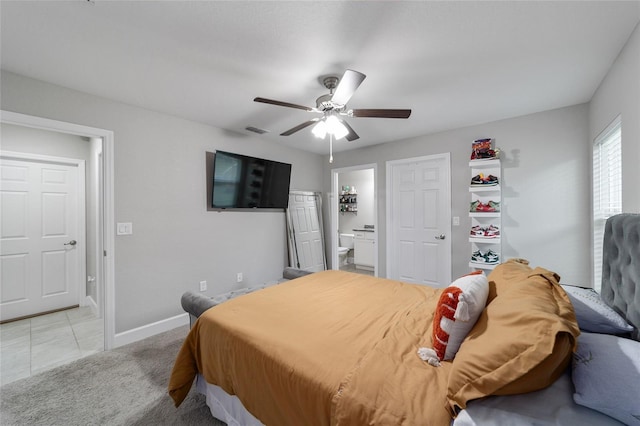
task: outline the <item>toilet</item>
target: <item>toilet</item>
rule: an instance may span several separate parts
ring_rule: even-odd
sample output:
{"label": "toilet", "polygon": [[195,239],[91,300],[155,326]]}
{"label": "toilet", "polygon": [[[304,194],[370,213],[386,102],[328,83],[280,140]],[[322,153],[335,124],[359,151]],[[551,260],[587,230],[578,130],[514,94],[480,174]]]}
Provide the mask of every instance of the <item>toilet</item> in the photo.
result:
{"label": "toilet", "polygon": [[354,240],[355,234],[344,234],[340,233],[339,236],[339,245],[338,249],[339,261],[340,265],[348,265],[348,257],[347,257],[349,250],[354,248]]}

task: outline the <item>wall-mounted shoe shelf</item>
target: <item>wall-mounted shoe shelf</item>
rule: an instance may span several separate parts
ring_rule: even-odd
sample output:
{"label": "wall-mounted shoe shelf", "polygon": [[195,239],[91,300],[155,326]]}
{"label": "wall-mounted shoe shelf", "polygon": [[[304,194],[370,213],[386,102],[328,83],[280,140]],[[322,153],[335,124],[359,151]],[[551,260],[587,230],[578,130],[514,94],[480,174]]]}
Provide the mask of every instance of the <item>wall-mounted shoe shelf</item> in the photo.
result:
{"label": "wall-mounted shoe shelf", "polygon": [[469,162],[471,173],[471,179],[469,187],[470,199],[469,217],[471,218],[471,228],[469,232],[469,240],[471,244],[470,259],[469,265],[472,269],[491,270],[502,261],[501,238],[502,233],[501,216],[502,204],[501,187],[502,181],[501,164],[499,159],[490,159],[486,160],[473,160]]}

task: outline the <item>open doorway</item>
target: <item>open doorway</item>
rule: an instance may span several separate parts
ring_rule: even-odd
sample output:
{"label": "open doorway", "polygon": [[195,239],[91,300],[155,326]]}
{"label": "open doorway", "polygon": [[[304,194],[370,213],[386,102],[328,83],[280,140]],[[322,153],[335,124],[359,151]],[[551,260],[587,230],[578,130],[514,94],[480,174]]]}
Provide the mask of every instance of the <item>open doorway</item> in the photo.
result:
{"label": "open doorway", "polygon": [[[100,319],[100,342],[93,342],[94,348],[98,347],[102,350],[112,348],[115,334],[114,309],[114,277],[113,182],[113,133],[110,131],[11,112],[1,111],[0,118],[3,127],[23,136],[30,137],[37,135],[43,136],[43,152],[51,157],[52,150],[46,148],[46,136],[51,134],[51,139],[78,140],[86,144],[87,157],[81,161],[87,164],[85,191],[82,195],[82,200],[85,205],[85,224],[81,225],[85,235],[74,243],[67,240],[64,245],[67,250],[79,249],[80,244],[84,244],[82,260],[82,274],[78,281],[81,290],[78,294],[76,311],[64,311],[54,314],[56,321],[65,319],[73,325],[90,315]],[[18,160],[27,163],[35,158],[20,158]],[[34,161],[41,162],[45,160],[44,155]],[[52,206],[56,206],[57,201],[53,200]],[[3,150],[9,147],[3,143]],[[33,152],[27,155],[34,157]],[[44,324],[53,322],[48,320]]]}
{"label": "open doorway", "polygon": [[331,259],[331,269],[342,270],[369,275],[378,276],[377,191],[376,192],[377,164],[367,164],[332,170],[330,229]]}

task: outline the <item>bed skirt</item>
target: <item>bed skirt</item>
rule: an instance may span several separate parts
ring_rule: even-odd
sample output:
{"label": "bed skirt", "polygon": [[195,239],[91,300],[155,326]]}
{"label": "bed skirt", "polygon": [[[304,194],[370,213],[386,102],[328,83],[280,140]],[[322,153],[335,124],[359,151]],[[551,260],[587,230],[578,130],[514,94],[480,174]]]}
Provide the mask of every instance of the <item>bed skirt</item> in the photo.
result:
{"label": "bed skirt", "polygon": [[252,415],[243,405],[237,396],[230,395],[218,386],[208,383],[200,373],[196,378],[196,390],[201,394],[205,395],[207,404],[212,414],[215,418],[225,422],[229,426],[265,426],[261,422]]}

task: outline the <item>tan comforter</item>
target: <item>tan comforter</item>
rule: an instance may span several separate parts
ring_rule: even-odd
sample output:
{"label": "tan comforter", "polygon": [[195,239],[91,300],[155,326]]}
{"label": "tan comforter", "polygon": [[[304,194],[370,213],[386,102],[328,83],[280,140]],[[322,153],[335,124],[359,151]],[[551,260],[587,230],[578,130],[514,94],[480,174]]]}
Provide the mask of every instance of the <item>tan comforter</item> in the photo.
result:
{"label": "tan comforter", "polygon": [[198,371],[209,382],[240,398],[246,408],[266,425],[363,425],[368,424],[447,425],[451,420],[445,408],[449,363],[434,369],[416,356],[417,347],[430,346],[433,311],[441,290],[389,280],[336,271],[326,271],[307,276],[231,300],[206,311],[195,324],[178,355],[170,380],[169,391],[177,406],[185,398]]}

